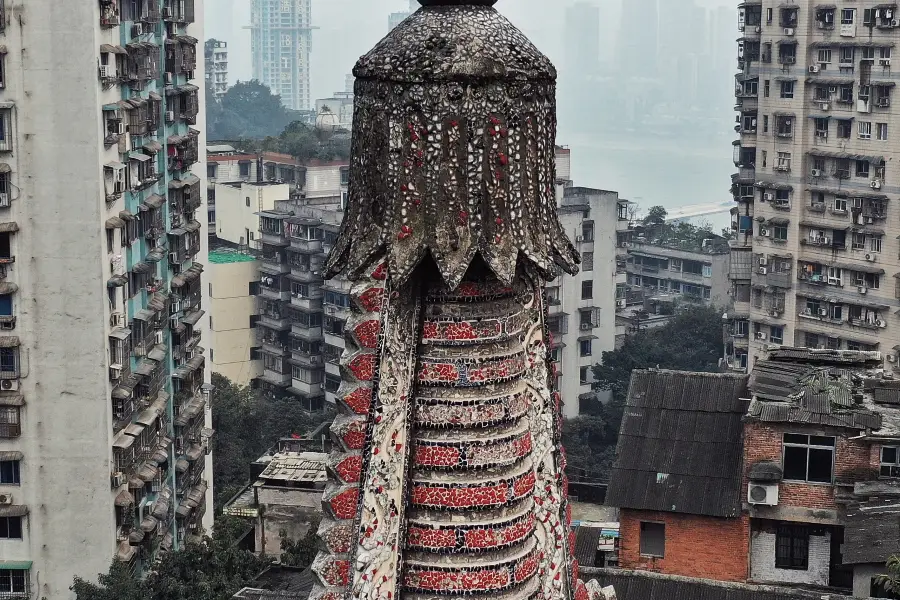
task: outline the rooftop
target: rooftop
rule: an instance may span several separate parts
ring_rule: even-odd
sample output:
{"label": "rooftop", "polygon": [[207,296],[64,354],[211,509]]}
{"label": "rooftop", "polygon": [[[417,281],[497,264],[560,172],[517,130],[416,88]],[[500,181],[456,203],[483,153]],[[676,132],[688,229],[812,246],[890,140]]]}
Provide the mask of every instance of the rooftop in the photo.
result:
{"label": "rooftop", "polygon": [[268,465],[259,477],[261,480],[294,483],[312,483],[325,482],[327,478],[326,470],[327,454],[315,452],[284,452],[273,455]]}
{"label": "rooftop", "polygon": [[602,568],[585,568],[580,570],[580,578],[586,581],[596,578],[602,587],[611,585],[615,588],[617,600],[812,600],[853,600],[850,596],[828,593],[799,590],[773,586],[754,585],[723,582],[661,574],[651,572]]}
{"label": "rooftop", "polygon": [[671,371],[644,370],[633,373],[606,500],[607,504],[624,508],[682,513],[721,517],[736,517],[741,509],[742,419],[746,411],[747,377],[742,375],[693,373]]}
{"label": "rooftop", "polygon": [[273,565],[261,573],[254,581],[254,587],[245,587],[232,597],[237,600],[305,600],[310,596],[316,577],[309,568],[303,569],[278,565]]}
{"label": "rooftop", "polygon": [[885,563],[889,557],[895,554],[900,546],[900,485],[895,481],[879,481],[856,483],[853,491],[857,501],[848,505],[844,544],[842,554],[843,564]]}
{"label": "rooftop", "polygon": [[233,250],[223,249],[218,250],[209,250],[209,262],[215,264],[225,264],[245,262],[252,262],[256,260],[255,256]]}

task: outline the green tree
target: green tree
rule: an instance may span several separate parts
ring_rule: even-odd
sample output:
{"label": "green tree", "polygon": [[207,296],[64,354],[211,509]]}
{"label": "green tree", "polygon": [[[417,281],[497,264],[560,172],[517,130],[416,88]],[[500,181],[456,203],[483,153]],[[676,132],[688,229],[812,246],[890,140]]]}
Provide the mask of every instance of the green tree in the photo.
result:
{"label": "green tree", "polygon": [[576,418],[565,421],[562,431],[562,443],[566,450],[567,466],[567,472],[574,481],[580,477],[603,479],[607,477],[611,467],[615,443],[615,435],[610,436],[605,415],[596,413],[602,413],[602,409],[595,408],[588,414],[583,414]]}
{"label": "green tree", "polygon": [[890,598],[900,598],[900,555],[893,555],[887,560],[886,565],[888,572],[886,575],[880,575],[876,577],[876,583],[880,585],[887,593],[891,594]]}
{"label": "green tree", "polygon": [[216,522],[214,537],[206,537],[199,543],[189,543],[180,551],[164,553],[147,577],[141,580],[135,579],[124,565],[114,561],[108,573],[100,574],[97,585],[76,576],[72,588],[77,600],[228,600],[240,589],[249,584],[271,562],[237,546],[238,535],[246,531],[246,525],[232,519],[223,519]]}
{"label": "green tree", "polygon": [[[235,140],[245,138],[261,138],[278,135],[294,118],[283,105],[279,96],[273,94],[268,87],[256,80],[246,82],[239,82],[229,88],[221,100],[220,109],[216,109],[214,113],[215,119],[211,122],[207,121],[207,137],[211,140]],[[210,102],[216,103],[215,98],[211,98],[207,94],[207,107],[210,108]]]}
{"label": "green tree", "polygon": [[647,215],[644,217],[643,222],[644,226],[656,226],[664,224],[669,212],[662,206],[653,206],[648,211]]}
{"label": "green tree", "polygon": [[330,412],[311,413],[303,409],[298,401],[291,395],[279,397],[236,385],[222,375],[213,373],[211,401],[213,414],[213,426],[218,434],[213,438],[215,495],[215,505],[218,509],[247,483],[249,478],[249,465],[256,460],[282,437],[308,434],[333,417]]}

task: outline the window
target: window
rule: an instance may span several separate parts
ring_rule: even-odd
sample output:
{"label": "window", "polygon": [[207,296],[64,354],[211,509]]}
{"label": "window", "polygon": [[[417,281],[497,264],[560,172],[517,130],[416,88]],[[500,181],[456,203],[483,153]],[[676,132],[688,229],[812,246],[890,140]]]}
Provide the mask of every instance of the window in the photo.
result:
{"label": "window", "polygon": [[791,165],[791,152],[777,152],[776,162],[775,166],[776,170],[786,171],[790,171]]}
{"label": "window", "polygon": [[775,564],[776,568],[803,570],[808,569],[809,538],[809,530],[806,525],[790,524],[779,524],[776,533],[776,551]]}
{"label": "window", "polygon": [[856,176],[868,179],[870,174],[870,163],[866,160],[856,160]]}
{"label": "window", "polygon": [[794,99],[795,81],[780,81],[780,92],[781,98],[786,99]]}
{"label": "window", "polygon": [[770,326],[770,341],[774,344],[783,344],[784,329],[782,326]]}
{"label": "window", "polygon": [[594,226],[593,222],[583,222],[582,225],[582,240],[585,242],[590,242],[594,241]]}
{"label": "window", "polygon": [[815,137],[820,138],[828,138],[829,120],[825,118],[814,118],[815,133]]}
{"label": "window", "polygon": [[593,271],[593,252],[582,252],[582,271]]}
{"label": "window", "polygon": [[0,438],[16,438],[21,435],[19,407],[15,406],[2,406],[0,409]]}
{"label": "window", "polygon": [[20,460],[4,460],[0,462],[0,484],[7,485],[20,485]]}
{"label": "window", "polygon": [[239,165],[239,176],[242,178],[250,178],[250,172],[251,162],[240,162]]}
{"label": "window", "polygon": [[0,517],[0,539],[22,539],[22,517],[15,516],[17,517]]}
{"label": "window", "polygon": [[851,137],[852,125],[852,120],[837,120],[837,137],[843,139],[848,139]]}
{"label": "window", "polygon": [[878,253],[882,252],[883,244],[883,240],[882,236],[871,236],[869,239],[869,249],[871,252]]}
{"label": "window", "polygon": [[855,15],[856,9],[851,9],[846,8],[841,10],[841,25],[853,25],[855,21]]}
{"label": "window", "polygon": [[11,569],[9,570],[0,570],[0,596],[8,594],[14,594],[26,596],[28,592],[28,571],[20,569]]}
{"label": "window", "polygon": [[764,169],[767,165],[767,151],[762,149],[761,154],[761,164]]}
{"label": "window", "polygon": [[580,379],[579,380],[581,385],[586,385],[591,383],[590,374],[590,367],[584,366],[585,367],[580,367],[579,374]]}
{"label": "window", "polygon": [[579,351],[581,357],[588,357],[592,355],[592,339],[586,339],[584,340],[580,340],[579,345]]}
{"label": "window", "polygon": [[857,250],[861,250],[865,249],[866,241],[866,236],[862,233],[854,232],[852,236],[852,249]]}
{"label": "window", "polygon": [[817,62],[822,63],[830,63],[832,58],[832,52],[830,48],[824,48],[818,49],[817,58]]}
{"label": "window", "polygon": [[11,152],[13,149],[13,134],[11,124],[11,109],[2,109],[0,112],[0,152]]}
{"label": "window", "polygon": [[881,467],[880,472],[881,476],[890,477],[900,477],[900,448],[886,446],[881,448]]}
{"label": "window", "polygon": [[645,556],[657,557],[661,558],[665,556],[665,523],[645,522],[640,522],[640,555]]}
{"label": "window", "polygon": [[769,116],[764,114],[763,119],[763,133],[768,133],[769,129]]}
{"label": "window", "polygon": [[582,281],[581,298],[583,299],[593,299],[593,281]]}
{"label": "window", "polygon": [[834,202],[834,211],[838,212],[842,212],[846,213],[848,209],[847,204],[847,197],[835,197]]}
{"label": "window", "polygon": [[704,264],[702,268],[702,271],[703,277],[708,278],[712,277],[712,267],[713,266]]}
{"label": "window", "polygon": [[764,97],[769,97],[770,95],[770,80],[764,80]]}
{"label": "window", "polygon": [[888,140],[888,123],[876,123],[876,136],[877,140],[882,141]]}
{"label": "window", "polygon": [[832,483],[833,465],[835,442],[835,437],[815,436],[803,434],[784,434],[784,442],[783,471],[785,480],[802,481],[814,483]]}
{"label": "window", "polygon": [[862,121],[858,121],[858,134],[860,139],[871,139],[872,126],[872,122]]}

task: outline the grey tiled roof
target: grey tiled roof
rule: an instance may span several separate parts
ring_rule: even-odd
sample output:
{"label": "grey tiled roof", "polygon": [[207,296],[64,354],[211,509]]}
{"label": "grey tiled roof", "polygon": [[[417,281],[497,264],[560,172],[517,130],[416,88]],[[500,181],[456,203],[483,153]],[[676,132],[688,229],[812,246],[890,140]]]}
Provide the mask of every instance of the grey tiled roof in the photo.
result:
{"label": "grey tiled roof", "polygon": [[780,587],[728,583],[706,580],[664,575],[640,571],[608,569],[583,569],[579,577],[584,580],[596,579],[603,586],[611,586],[615,588],[617,600],[824,600],[853,600],[848,596],[818,592],[811,592]]}
{"label": "grey tiled roof", "polygon": [[603,529],[599,527],[580,526],[575,528],[576,540],[574,554],[580,566],[593,566],[596,559],[596,555],[600,540],[602,536]]}
{"label": "grey tiled roof", "polygon": [[738,516],[741,507],[740,498],[742,454],[742,418],[746,412],[747,376],[663,371],[634,371],[632,378],[606,501],[607,505],[625,508],[727,517]]}
{"label": "grey tiled roof", "polygon": [[855,484],[855,497],[857,501],[848,505],[844,543],[842,554],[844,564],[885,563],[889,557],[896,554],[900,548],[900,484],[895,480],[880,480]]}

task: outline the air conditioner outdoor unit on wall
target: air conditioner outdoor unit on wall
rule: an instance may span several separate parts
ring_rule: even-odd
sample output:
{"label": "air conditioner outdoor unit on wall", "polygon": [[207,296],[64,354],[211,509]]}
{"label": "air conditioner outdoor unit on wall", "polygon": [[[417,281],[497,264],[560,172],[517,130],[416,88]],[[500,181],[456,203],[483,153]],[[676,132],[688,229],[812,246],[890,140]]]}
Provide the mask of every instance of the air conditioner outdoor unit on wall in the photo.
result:
{"label": "air conditioner outdoor unit on wall", "polygon": [[13,502],[13,498],[11,494],[0,494],[0,505],[11,505]]}
{"label": "air conditioner outdoor unit on wall", "polygon": [[20,383],[18,379],[9,379],[0,381],[0,389],[7,391],[18,391]]}
{"label": "air conditioner outdoor unit on wall", "polygon": [[748,493],[747,500],[750,505],[760,505],[775,506],[778,504],[779,490],[778,484],[761,484],[750,482],[748,486]]}
{"label": "air conditioner outdoor unit on wall", "polygon": [[764,332],[757,332],[756,337],[759,340],[765,341],[767,338],[767,334]]}

